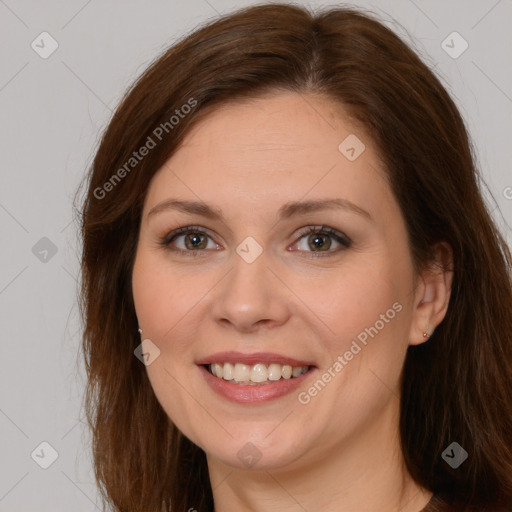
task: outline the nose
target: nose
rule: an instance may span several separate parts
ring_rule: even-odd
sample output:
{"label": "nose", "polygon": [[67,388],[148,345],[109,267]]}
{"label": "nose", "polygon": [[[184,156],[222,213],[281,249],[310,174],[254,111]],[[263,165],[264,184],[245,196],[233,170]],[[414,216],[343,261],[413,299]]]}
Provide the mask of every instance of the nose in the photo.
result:
{"label": "nose", "polygon": [[213,302],[212,309],[215,321],[225,327],[230,326],[238,331],[246,333],[255,332],[262,328],[271,328],[284,324],[290,316],[289,291],[283,283],[269,267],[264,253],[250,264],[237,255],[234,256],[234,267],[221,282]]}

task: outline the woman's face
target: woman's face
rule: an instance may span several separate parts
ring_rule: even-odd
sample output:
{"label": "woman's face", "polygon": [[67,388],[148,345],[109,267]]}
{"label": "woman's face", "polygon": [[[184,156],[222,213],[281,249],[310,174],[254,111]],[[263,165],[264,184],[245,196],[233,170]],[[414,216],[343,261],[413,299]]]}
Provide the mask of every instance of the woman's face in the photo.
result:
{"label": "woman's face", "polygon": [[[280,93],[249,101],[227,104],[210,114],[189,132],[183,144],[151,181],[145,202],[133,275],[133,291],[137,316],[151,361],[146,370],[160,404],[178,428],[206,452],[210,461],[237,467],[284,468],[310,464],[364,440],[367,446],[382,441],[382,431],[392,435],[398,422],[399,382],[408,344],[421,342],[422,328],[416,320],[418,298],[404,221],[386,179],[372,140],[331,101],[317,96]],[[215,372],[222,368],[222,378],[208,373],[207,363],[215,364]],[[172,233],[179,228],[189,228],[190,232]]]}

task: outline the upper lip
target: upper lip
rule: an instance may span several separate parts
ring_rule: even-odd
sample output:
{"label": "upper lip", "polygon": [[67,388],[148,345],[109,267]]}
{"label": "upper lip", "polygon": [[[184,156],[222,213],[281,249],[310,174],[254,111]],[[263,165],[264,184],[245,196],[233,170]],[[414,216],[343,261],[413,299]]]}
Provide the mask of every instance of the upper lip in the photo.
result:
{"label": "upper lip", "polygon": [[293,367],[306,366],[316,366],[312,361],[301,360],[275,353],[266,352],[250,353],[245,353],[234,351],[226,351],[209,355],[196,361],[196,365],[204,365],[216,363],[224,363],[228,362],[233,364],[240,363],[251,366],[258,363],[268,364],[275,363],[283,365],[289,365]]}

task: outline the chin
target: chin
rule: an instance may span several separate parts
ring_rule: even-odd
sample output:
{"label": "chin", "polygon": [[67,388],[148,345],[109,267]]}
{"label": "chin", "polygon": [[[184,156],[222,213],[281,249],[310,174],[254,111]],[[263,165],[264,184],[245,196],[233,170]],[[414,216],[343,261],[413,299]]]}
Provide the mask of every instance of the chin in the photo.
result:
{"label": "chin", "polygon": [[[207,453],[208,458],[212,457],[220,461],[227,466],[233,467],[238,469],[260,471],[270,471],[284,468],[291,465],[300,458],[305,448],[305,444],[286,435],[279,437],[273,437],[272,442],[265,438],[269,431],[265,428],[265,432],[257,435],[253,432],[242,436],[237,436],[228,443],[223,443],[213,446],[206,446],[202,449]],[[301,446],[301,451],[297,452],[297,446]]]}

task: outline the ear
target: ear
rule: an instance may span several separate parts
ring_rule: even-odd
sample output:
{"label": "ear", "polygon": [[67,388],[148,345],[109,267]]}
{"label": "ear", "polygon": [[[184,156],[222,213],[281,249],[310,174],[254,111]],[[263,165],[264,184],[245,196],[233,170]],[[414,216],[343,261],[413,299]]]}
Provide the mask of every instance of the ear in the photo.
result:
{"label": "ear", "polygon": [[409,345],[418,345],[427,341],[435,329],[445,317],[450,298],[453,278],[453,252],[450,246],[445,242],[441,242],[436,245],[434,252],[434,260],[420,274],[415,291],[414,308],[412,313],[411,330],[409,336]]}

